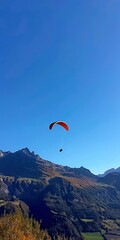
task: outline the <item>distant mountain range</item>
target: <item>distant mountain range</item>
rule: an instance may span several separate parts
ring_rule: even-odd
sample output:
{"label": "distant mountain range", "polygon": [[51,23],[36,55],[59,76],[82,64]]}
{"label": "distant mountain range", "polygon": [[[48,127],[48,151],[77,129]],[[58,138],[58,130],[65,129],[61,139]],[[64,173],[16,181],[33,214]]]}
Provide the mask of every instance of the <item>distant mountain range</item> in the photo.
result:
{"label": "distant mountain range", "polygon": [[[115,171],[104,176],[100,176],[95,175],[83,167],[77,168],[73,168],[66,166],[62,166],[43,159],[38,155],[26,148],[20,150],[13,153],[9,152],[0,151],[0,215],[5,211],[9,212],[11,208],[14,212],[18,207],[21,211],[32,215],[38,220],[42,219],[42,227],[48,229],[49,234],[57,239],[57,235],[66,236],[70,239],[82,240],[81,233],[83,231],[99,231],[103,227],[104,230],[103,220],[107,219],[111,219],[115,220],[120,218],[120,173]],[[86,219],[91,220],[92,221],[87,221]]]}
{"label": "distant mountain range", "polygon": [[116,173],[114,172],[119,173],[120,173],[120,167],[119,167],[115,169],[113,168],[112,168],[106,171],[102,174],[97,175],[100,177],[103,177],[110,173]]}

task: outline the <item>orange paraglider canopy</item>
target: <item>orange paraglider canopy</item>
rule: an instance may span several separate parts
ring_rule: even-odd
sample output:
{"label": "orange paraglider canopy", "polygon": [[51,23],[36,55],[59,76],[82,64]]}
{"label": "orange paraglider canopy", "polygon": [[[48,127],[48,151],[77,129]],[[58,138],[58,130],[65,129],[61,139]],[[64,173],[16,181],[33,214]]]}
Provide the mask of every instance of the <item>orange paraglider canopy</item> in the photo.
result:
{"label": "orange paraglider canopy", "polygon": [[51,130],[52,129],[54,125],[58,124],[62,126],[63,127],[68,131],[69,129],[68,125],[64,122],[62,121],[57,121],[55,122],[54,122],[49,125],[49,129]]}

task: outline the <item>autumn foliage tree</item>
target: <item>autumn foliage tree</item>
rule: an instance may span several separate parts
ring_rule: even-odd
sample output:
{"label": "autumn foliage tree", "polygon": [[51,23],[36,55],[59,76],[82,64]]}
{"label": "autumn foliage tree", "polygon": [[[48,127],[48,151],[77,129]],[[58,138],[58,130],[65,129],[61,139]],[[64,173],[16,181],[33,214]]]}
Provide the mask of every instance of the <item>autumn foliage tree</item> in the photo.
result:
{"label": "autumn foliage tree", "polygon": [[0,240],[51,240],[51,238],[48,234],[47,231],[41,230],[40,225],[37,221],[32,218],[29,219],[29,218],[22,215],[22,214],[18,212],[16,213],[7,215],[0,217]]}

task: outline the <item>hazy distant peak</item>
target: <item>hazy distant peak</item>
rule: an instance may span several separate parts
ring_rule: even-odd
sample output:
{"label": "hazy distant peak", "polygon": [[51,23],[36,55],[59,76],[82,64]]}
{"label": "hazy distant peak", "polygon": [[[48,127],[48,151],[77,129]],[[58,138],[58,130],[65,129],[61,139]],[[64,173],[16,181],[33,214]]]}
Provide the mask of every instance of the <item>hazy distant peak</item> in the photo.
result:
{"label": "hazy distant peak", "polygon": [[114,169],[116,168],[112,168],[106,171],[102,174],[97,175],[100,177],[103,177],[110,173],[119,172],[120,172],[120,168]]}
{"label": "hazy distant peak", "polygon": [[120,172],[120,167],[119,167],[115,169],[117,170],[115,171]]}

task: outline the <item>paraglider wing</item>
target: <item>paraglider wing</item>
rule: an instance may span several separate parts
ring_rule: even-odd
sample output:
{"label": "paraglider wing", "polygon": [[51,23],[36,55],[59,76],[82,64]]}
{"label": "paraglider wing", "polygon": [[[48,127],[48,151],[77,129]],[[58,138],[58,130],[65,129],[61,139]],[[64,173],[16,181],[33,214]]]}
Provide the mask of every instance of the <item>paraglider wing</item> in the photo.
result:
{"label": "paraglider wing", "polygon": [[49,129],[51,130],[52,129],[54,125],[59,124],[60,125],[68,131],[69,129],[68,125],[64,122],[62,121],[58,121],[54,122],[49,125]]}

